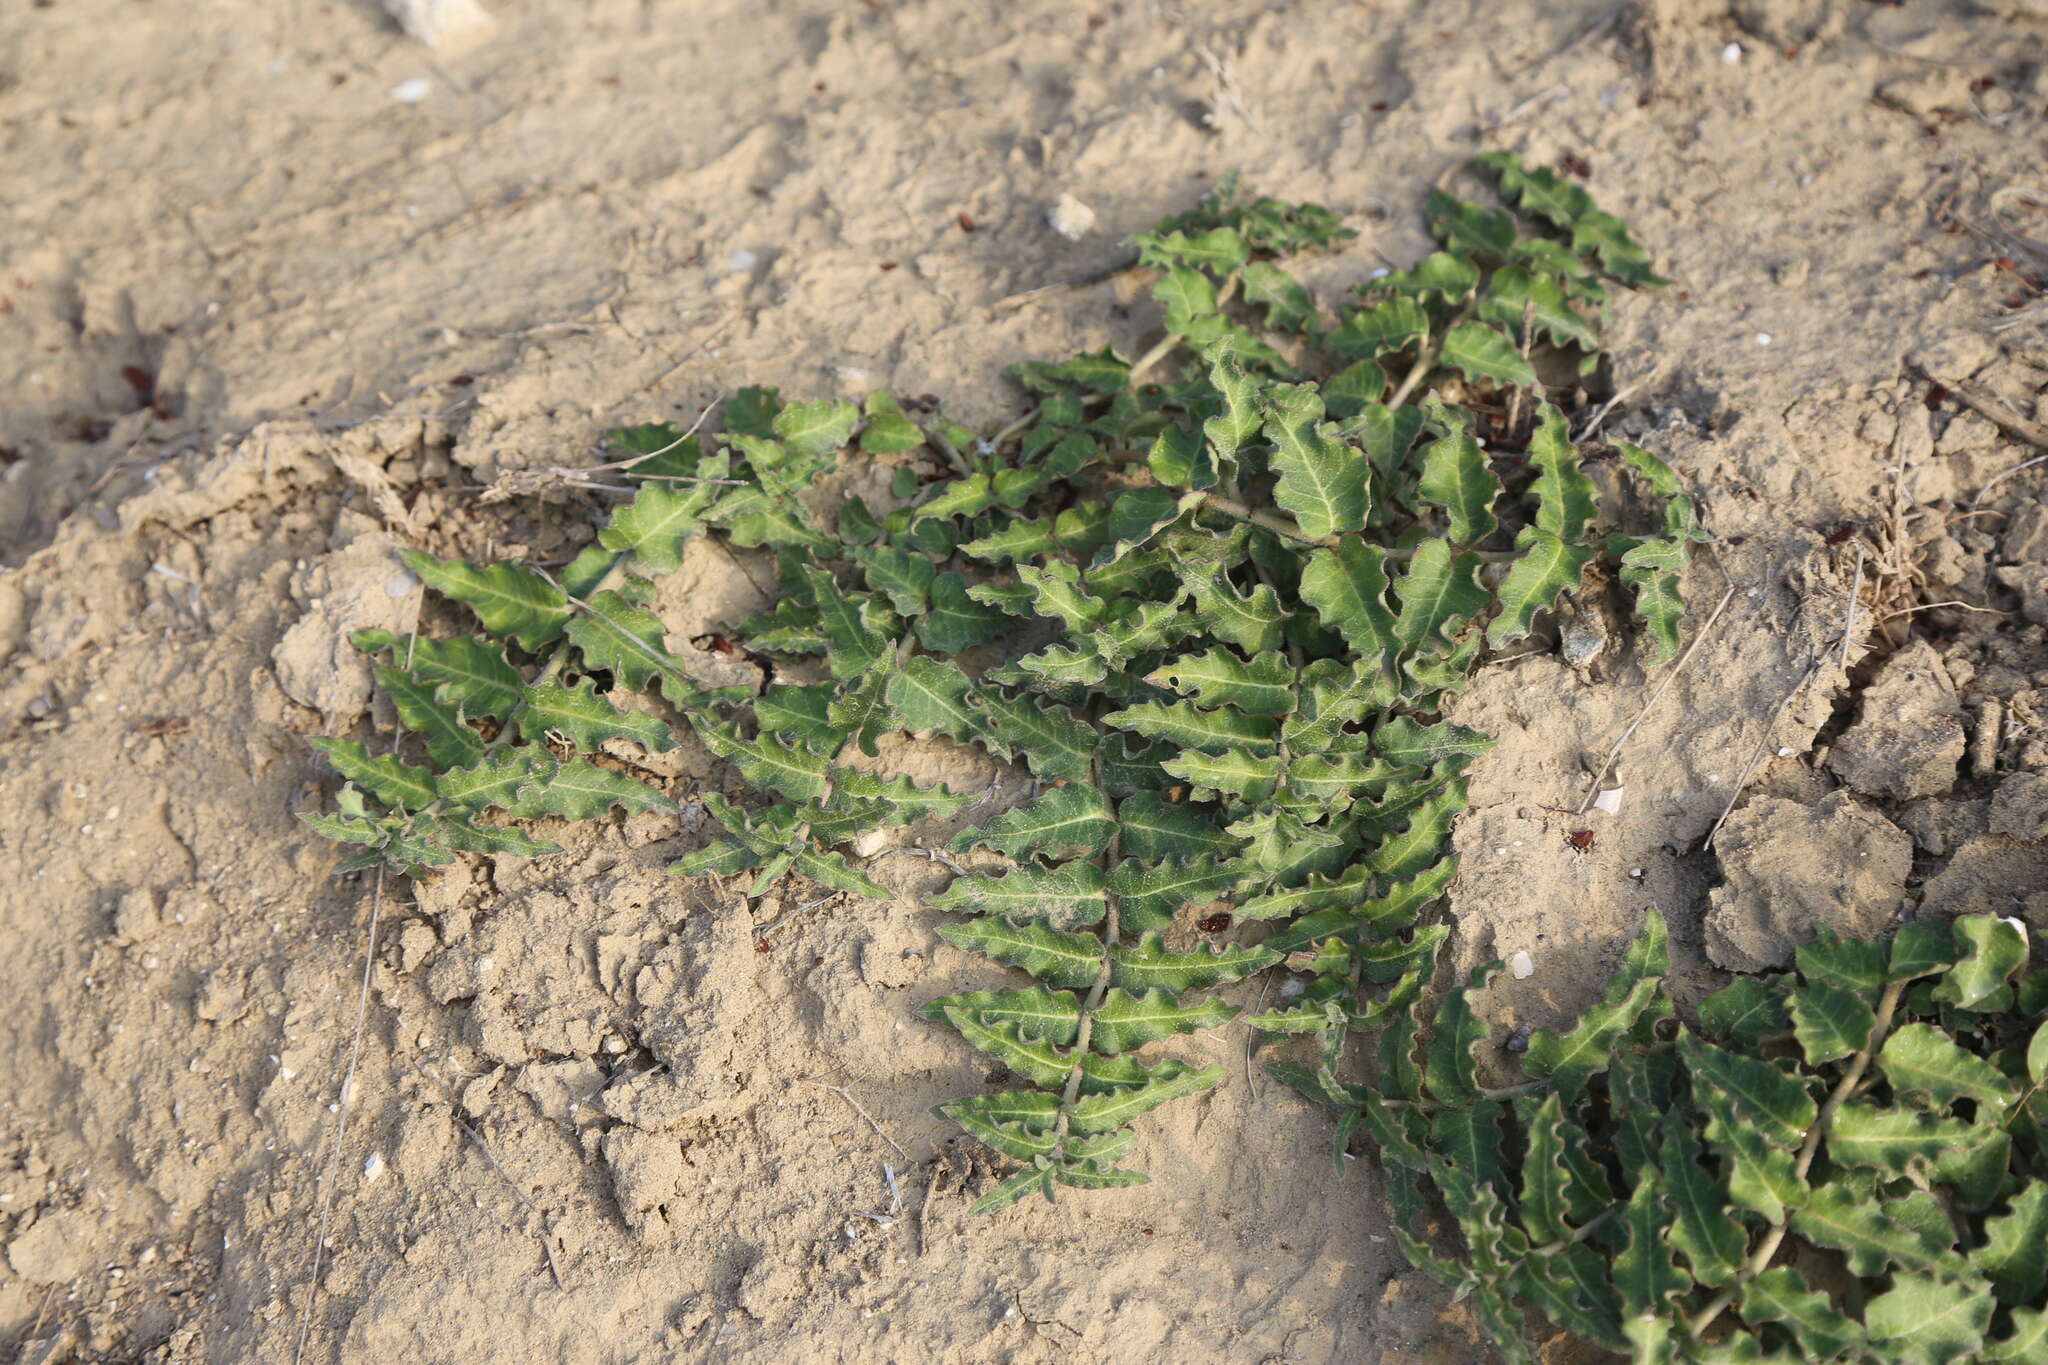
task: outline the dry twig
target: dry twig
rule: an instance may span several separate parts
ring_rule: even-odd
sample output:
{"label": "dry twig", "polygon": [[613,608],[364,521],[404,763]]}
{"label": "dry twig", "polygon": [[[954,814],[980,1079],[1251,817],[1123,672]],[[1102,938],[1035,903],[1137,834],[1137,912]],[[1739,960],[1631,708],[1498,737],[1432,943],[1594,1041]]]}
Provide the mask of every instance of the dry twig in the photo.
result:
{"label": "dry twig", "polygon": [[885,1142],[907,1161],[909,1157],[907,1151],[891,1137],[887,1133],[876,1120],[846,1088],[834,1085],[803,1075],[798,1080],[838,1094],[850,1104],[853,1108]]}
{"label": "dry twig", "polygon": [[[1704,849],[1712,846],[1719,831],[1734,810],[1758,764],[1769,747],[1778,723],[1793,701],[1818,674],[1833,651],[1832,643],[1816,651],[1812,661],[1782,698],[1769,719],[1754,751],[1734,784],[1724,808],[1700,846]],[[1842,630],[1841,643],[1841,666],[1845,669],[1858,603],[1857,597],[1852,593]],[[1862,549],[1859,543],[1856,582],[1859,592],[1862,573]]]}
{"label": "dry twig", "polygon": [[1583,815],[1595,800],[1621,750],[1684,669],[1686,664],[1708,637],[1737,590],[1736,585],[1731,581],[1716,607],[1686,650],[1666,674],[1656,690],[1610,747],[1577,813]]}
{"label": "dry twig", "polygon": [[354,1032],[338,1097],[338,1116],[320,1179],[320,1201],[315,1230],[315,1245],[293,1358],[295,1365],[303,1359],[320,1285],[320,1273],[334,1197],[335,1176],[353,1106],[355,1079],[366,1025],[374,967],[376,937],[381,914],[385,873],[380,865],[373,884],[372,911],[366,937]]}

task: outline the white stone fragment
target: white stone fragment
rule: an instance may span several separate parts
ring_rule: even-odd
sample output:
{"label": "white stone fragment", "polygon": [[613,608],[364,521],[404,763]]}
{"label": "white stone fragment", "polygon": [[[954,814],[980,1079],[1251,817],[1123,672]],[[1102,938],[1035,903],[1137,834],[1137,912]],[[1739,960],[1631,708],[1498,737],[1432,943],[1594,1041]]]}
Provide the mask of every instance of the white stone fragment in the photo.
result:
{"label": "white stone fragment", "polygon": [[380,1153],[372,1153],[364,1163],[362,1172],[364,1183],[374,1183],[384,1174],[386,1167],[385,1160]]}
{"label": "white stone fragment", "polygon": [[1609,815],[1617,815],[1621,807],[1625,787],[1618,786],[1601,791],[1593,803],[1593,808]]}
{"label": "white stone fragment", "polygon": [[415,104],[424,100],[431,91],[431,82],[425,77],[412,77],[390,88],[390,97],[399,103]]}
{"label": "white stone fragment", "polygon": [[752,251],[742,248],[730,253],[726,261],[727,270],[734,273],[752,271],[758,263],[758,256]]}
{"label": "white stone fragment", "polygon": [[1739,63],[1743,55],[1743,50],[1738,42],[1729,42],[1722,51],[1721,58],[1725,64],[1734,64]]}
{"label": "white stone fragment", "polygon": [[384,7],[409,36],[432,47],[442,47],[478,36],[492,25],[493,19],[476,0],[384,0]]}
{"label": "white stone fragment", "polygon": [[1508,965],[1512,977],[1517,980],[1525,980],[1532,976],[1534,971],[1532,957],[1525,951],[1517,951],[1509,957]]}
{"label": "white stone fragment", "polygon": [[1052,229],[1070,240],[1078,240],[1096,228],[1097,217],[1093,209],[1070,193],[1063,193],[1059,200],[1048,213],[1047,222]]}

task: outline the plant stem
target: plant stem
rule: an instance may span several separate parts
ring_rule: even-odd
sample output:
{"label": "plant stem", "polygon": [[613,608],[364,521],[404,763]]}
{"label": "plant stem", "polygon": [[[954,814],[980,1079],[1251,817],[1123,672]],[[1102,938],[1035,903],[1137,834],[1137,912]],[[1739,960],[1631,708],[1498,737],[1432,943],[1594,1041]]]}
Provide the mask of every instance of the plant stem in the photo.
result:
{"label": "plant stem", "polygon": [[1623,1206],[1615,1206],[1608,1209],[1574,1231],[1570,1237],[1531,1250],[1528,1255],[1536,1257],[1555,1255],[1581,1243],[1607,1223],[1619,1215]]}
{"label": "plant stem", "polygon": [[1154,365],[1171,353],[1181,342],[1181,336],[1170,332],[1135,362],[1129,373],[1129,381],[1134,387],[1141,376]]}
{"label": "plant stem", "polygon": [[[1120,932],[1119,896],[1105,885],[1106,916],[1102,930],[1103,954],[1096,977],[1083,1008],[1074,1053],[1074,1062],[1065,1083],[1058,1122],[1058,1133],[1063,1140],[1069,1128],[1071,1110],[1077,1101],[1091,1039],[1094,1014],[1107,994],[1113,963],[1109,950],[1118,943]],[[1107,873],[1117,865],[1121,828],[1114,825],[1101,863]],[[1091,778],[1097,791],[1102,790],[1101,757],[1099,749],[1092,761]]]}
{"label": "plant stem", "polygon": [[1038,420],[1043,410],[1043,403],[1032,408],[1025,414],[1001,429],[989,438],[989,446],[999,449],[1008,441],[1023,432]]}
{"label": "plant stem", "polygon": [[[1864,1048],[1857,1053],[1848,1069],[1823,1104],[1802,1145],[1795,1168],[1796,1179],[1805,1181],[1835,1113],[1859,1084],[1885,1037],[1906,985],[1904,981],[1888,981],[1878,1003],[1874,1025]],[[1790,1210],[1784,1210],[1740,1273],[1738,1279],[1709,1302],[1687,1325],[1690,1333],[1695,1339],[1733,1302],[1745,1286],[1768,1267],[1789,1230]]]}
{"label": "plant stem", "polygon": [[[1259,526],[1296,543],[1316,547],[1335,547],[1342,537],[1335,535],[1318,539],[1307,536],[1294,521],[1277,514],[1251,508],[1244,503],[1212,492],[1203,494],[1203,505],[1222,514]],[[1468,550],[1459,552],[1487,563],[1512,563],[1521,556],[1517,551]],[[1382,552],[1387,560],[1402,561],[1412,559],[1416,547],[1385,547]]]}
{"label": "plant stem", "polygon": [[[1554,1083],[1550,1078],[1527,1081],[1508,1086],[1495,1088],[1479,1087],[1479,1095],[1483,1100],[1492,1101],[1509,1100],[1523,1095],[1539,1093],[1549,1088]],[[1418,1100],[1381,1099],[1377,1101],[1382,1107],[1415,1109],[1426,1113],[1438,1112],[1448,1106],[1428,1099]]]}
{"label": "plant stem", "polygon": [[1213,493],[1203,494],[1204,505],[1225,515],[1257,525],[1298,543],[1314,546],[1330,546],[1336,543],[1337,537],[1330,537],[1319,540],[1306,536],[1294,522],[1277,514],[1251,508],[1244,503]]}
{"label": "plant stem", "polygon": [[1553,1084],[1552,1080],[1547,1078],[1527,1081],[1504,1087],[1479,1089],[1482,1097],[1488,1100],[1503,1100],[1516,1098],[1523,1095],[1539,1093],[1547,1089]]}
{"label": "plant stem", "polygon": [[[1182,337],[1178,334],[1170,332],[1134,364],[1129,374],[1128,382],[1134,387],[1140,376],[1168,355],[1181,344]],[[1219,314],[1235,293],[1243,276],[1240,269],[1227,276],[1217,292],[1216,307]]]}
{"label": "plant stem", "polygon": [[956,471],[964,477],[971,477],[974,471],[966,459],[935,427],[919,424],[919,428],[930,443],[939,449]]}
{"label": "plant stem", "polygon": [[1469,302],[1447,322],[1441,334],[1424,345],[1412,367],[1386,405],[1391,409],[1399,408],[1434,368],[1441,354],[1443,338],[1453,329],[1470,318],[1475,306]]}
{"label": "plant stem", "polygon": [[[1020,417],[1000,429],[986,441],[990,450],[999,450],[1003,445],[1028,429],[1044,415],[1045,403],[1041,402]],[[1096,393],[1083,396],[1080,401],[1084,407],[1110,401],[1112,395]]]}

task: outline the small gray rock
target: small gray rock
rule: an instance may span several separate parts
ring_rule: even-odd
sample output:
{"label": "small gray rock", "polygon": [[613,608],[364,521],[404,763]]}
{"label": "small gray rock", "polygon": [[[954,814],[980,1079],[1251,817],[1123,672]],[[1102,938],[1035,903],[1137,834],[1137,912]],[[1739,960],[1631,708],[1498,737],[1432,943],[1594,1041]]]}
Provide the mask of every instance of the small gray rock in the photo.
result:
{"label": "small gray rock", "polygon": [[1905,801],[1945,793],[1954,786],[1967,743],[1956,692],[1936,650],[1924,641],[1916,641],[1888,660],[1862,698],[1860,718],[1841,738],[1828,759],[1829,766],[1853,791]]}
{"label": "small gray rock", "polygon": [[603,1136],[602,1157],[611,1177],[618,1210],[629,1227],[641,1240],[662,1246],[674,1240],[680,1222],[688,1215],[689,1202],[684,1188],[691,1172],[683,1157],[683,1144],[678,1138],[622,1126]]}
{"label": "small gray rock", "polygon": [[1759,972],[1789,966],[1795,953],[1823,927],[1853,938],[1875,938],[1891,930],[1913,861],[1911,840],[1877,812],[1839,791],[1811,807],[1773,797],[1758,797],[1730,817],[1714,843],[1727,881],[1711,892],[1704,937],[1709,958],[1717,965],[1732,971]]}
{"label": "small gray rock", "polygon": [[2020,596],[2022,613],[2027,620],[2035,624],[2048,625],[2048,564],[2032,563],[1999,567],[1994,572],[1999,582]]}
{"label": "small gray rock", "polygon": [[1948,855],[1973,838],[1987,832],[1986,801],[1946,798],[1928,798],[1908,804],[1895,815],[1896,823],[1908,833],[1923,852],[1937,857]]}
{"label": "small gray rock", "polygon": [[7,1247],[7,1259],[14,1272],[32,1283],[59,1284],[75,1278],[88,1268],[96,1226],[95,1221],[75,1210],[44,1213],[32,1227],[12,1240]]}
{"label": "small gray rock", "polygon": [[2048,838],[2048,775],[2023,772],[2006,775],[1993,796],[1990,805],[1989,825],[1992,832],[2023,841],[2040,841]]}
{"label": "small gray rock", "polygon": [[2000,556],[2008,564],[2048,564],[2048,503],[2038,501],[2022,507],[2014,514],[2000,540]]}
{"label": "small gray rock", "polygon": [[1970,840],[1955,852],[1946,867],[1923,886],[1920,915],[1946,918],[1983,914],[2007,916],[2025,913],[2041,887],[2048,887],[2048,843],[2022,841],[1994,833]]}
{"label": "small gray rock", "polygon": [[114,916],[113,930],[116,941],[128,944],[138,943],[154,934],[162,923],[157,894],[146,888],[133,888],[123,894],[117,906]]}

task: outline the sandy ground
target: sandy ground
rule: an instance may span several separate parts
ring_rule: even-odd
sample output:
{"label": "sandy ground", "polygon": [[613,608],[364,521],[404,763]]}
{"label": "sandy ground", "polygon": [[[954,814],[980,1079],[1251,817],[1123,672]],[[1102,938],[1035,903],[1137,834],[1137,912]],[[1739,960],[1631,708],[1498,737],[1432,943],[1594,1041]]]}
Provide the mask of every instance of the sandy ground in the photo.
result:
{"label": "sandy ground", "polygon": [[[363,675],[335,651],[343,626],[419,611],[388,569],[391,545],[557,558],[591,535],[596,499],[478,505],[473,489],[511,468],[588,462],[607,423],[690,417],[746,382],[799,394],[936,393],[976,421],[1016,411],[1005,363],[1151,339],[1141,277],[999,302],[1116,263],[1121,241],[1238,166],[1262,192],[1331,203],[1362,236],[1310,276],[1321,294],[1421,250],[1420,195],[1453,162],[1485,146],[1586,162],[1595,194],[1637,228],[1677,287],[1622,301],[1613,341],[1623,401],[1608,421],[1678,464],[1718,539],[1690,586],[1713,631],[1619,757],[1619,814],[1574,816],[1603,752],[1659,685],[1617,644],[1578,674],[1547,654],[1489,664],[1460,711],[1503,741],[1476,771],[1451,910],[1461,960],[1529,951],[1536,974],[1493,993],[1496,1027],[1549,1024],[1580,1005],[1652,903],[1671,915],[1684,998],[1778,959],[1817,922],[1877,932],[1901,913],[2048,913],[2048,742],[2048,469],[1996,478],[2041,451],[1958,405],[1965,389],[2038,421],[2048,362],[2036,284],[2048,216],[1999,191],[2040,172],[2048,29],[2023,3],[1655,0],[1639,4],[764,3],[495,0],[496,29],[460,50],[429,51],[362,4],[46,0],[0,8],[0,1296],[0,1337],[28,1360],[252,1361],[306,1360],[1411,1361],[1472,1359],[1468,1323],[1399,1263],[1368,1162],[1330,1163],[1328,1119],[1243,1070],[1241,1035],[1193,1045],[1240,1072],[1227,1088],[1146,1122],[1147,1188],[965,1219],[994,1173],[927,1108],[983,1083],[973,1056],[912,1009],[981,971],[938,942],[918,901],[944,874],[897,858],[892,904],[836,905],[784,925],[765,954],[744,909],[661,875],[678,832],[632,821],[577,834],[559,857],[460,867],[384,896],[345,1138],[337,1136],[373,896],[293,817],[326,790],[306,737],[376,722]],[[660,604],[676,640],[760,601],[726,559],[699,550]],[[1099,230],[1070,242],[1045,224],[1064,192],[1095,208]],[[671,776],[722,781],[707,755],[683,749]],[[331,1152],[330,1250],[311,1276]]]}

